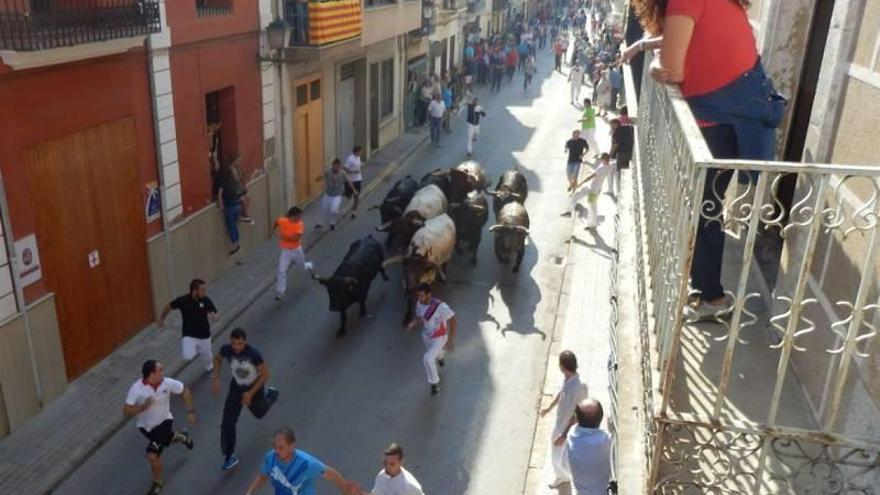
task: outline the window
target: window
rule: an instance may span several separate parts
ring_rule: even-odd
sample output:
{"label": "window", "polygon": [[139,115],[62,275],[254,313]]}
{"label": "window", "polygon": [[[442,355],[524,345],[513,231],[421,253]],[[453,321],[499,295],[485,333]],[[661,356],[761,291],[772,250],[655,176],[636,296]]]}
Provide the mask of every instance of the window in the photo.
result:
{"label": "window", "polygon": [[394,113],[394,58],[385,60],[381,63],[380,84],[380,115],[382,119]]}
{"label": "window", "polygon": [[232,0],[195,0],[197,16],[201,18],[220,16],[228,15],[232,13]]}
{"label": "window", "polygon": [[230,87],[205,94],[205,114],[206,144],[209,154],[209,171],[212,181],[212,197],[216,195],[218,174],[221,166],[230,163],[238,152],[237,141],[234,88]]}
{"label": "window", "polygon": [[386,5],[392,5],[396,3],[396,0],[364,0],[366,8],[376,7]]}

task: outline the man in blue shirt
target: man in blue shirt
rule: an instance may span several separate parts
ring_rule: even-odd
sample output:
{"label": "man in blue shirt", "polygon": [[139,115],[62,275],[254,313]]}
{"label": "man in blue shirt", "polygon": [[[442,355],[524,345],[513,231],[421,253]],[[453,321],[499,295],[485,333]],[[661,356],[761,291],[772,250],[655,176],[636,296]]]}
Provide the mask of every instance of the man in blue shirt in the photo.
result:
{"label": "man in blue shirt", "polygon": [[247,489],[246,495],[252,495],[263,486],[266,482],[271,480],[275,495],[316,495],[315,482],[320,478],[331,481],[343,495],[360,495],[361,491],[356,483],[347,480],[336,470],[307,453],[295,448],[296,440],[294,432],[289,428],[282,428],[276,432],[273,438],[274,449],[267,453],[260,473]]}

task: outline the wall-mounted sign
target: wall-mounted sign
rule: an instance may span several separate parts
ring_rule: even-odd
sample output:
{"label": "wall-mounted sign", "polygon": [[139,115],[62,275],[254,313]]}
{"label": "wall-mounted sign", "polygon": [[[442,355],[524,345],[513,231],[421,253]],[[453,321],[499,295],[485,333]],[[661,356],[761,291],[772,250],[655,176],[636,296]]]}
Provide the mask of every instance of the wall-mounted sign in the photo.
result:
{"label": "wall-mounted sign", "polygon": [[94,250],[88,254],[88,260],[90,268],[94,268],[98,266],[100,263],[100,256],[98,250]]}
{"label": "wall-mounted sign", "polygon": [[23,288],[30,285],[41,279],[41,267],[35,234],[31,234],[20,239],[15,242],[15,249],[18,260],[19,277]]}
{"label": "wall-mounted sign", "polygon": [[153,222],[159,219],[161,215],[161,202],[160,191],[156,182],[153,182],[146,185],[145,214],[147,224]]}

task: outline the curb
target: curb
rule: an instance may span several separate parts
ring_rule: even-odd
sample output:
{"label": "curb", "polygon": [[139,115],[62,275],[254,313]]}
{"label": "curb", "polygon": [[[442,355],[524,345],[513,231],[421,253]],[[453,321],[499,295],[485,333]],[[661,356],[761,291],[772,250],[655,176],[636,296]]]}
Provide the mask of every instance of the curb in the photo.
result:
{"label": "curb", "polygon": [[[225,334],[230,328],[233,322],[252,306],[271,287],[275,280],[275,274],[272,273],[259,279],[252,290],[239,299],[243,304],[230,307],[218,323],[211,337],[212,343]],[[87,454],[76,459],[70,459],[70,465],[62,472],[56,476],[52,475],[42,478],[46,482],[46,487],[38,492],[50,494],[55,490],[66,480],[102,446],[131,420],[120,415],[117,422],[112,424],[108,430],[101,434]],[[422,149],[428,140],[427,136],[424,136],[412,147],[404,152],[398,159],[392,161],[381,170],[378,175],[367,184],[362,195],[363,199],[367,197],[386,179],[398,170],[417,152]],[[196,362],[179,360],[180,362],[166,363],[168,375],[178,375]],[[330,231],[324,230],[304,244],[304,249],[307,253],[320,242]],[[348,220],[346,211],[340,217],[339,225]],[[317,201],[313,200],[305,205],[304,209],[309,207]],[[140,331],[151,331],[152,325]]]}

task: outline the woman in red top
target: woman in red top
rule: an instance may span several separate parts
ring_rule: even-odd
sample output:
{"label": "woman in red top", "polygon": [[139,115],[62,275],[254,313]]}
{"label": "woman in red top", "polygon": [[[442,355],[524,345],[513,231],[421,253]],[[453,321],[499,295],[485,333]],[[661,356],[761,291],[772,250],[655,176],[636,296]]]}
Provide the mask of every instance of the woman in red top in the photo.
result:
{"label": "woman in red top", "polygon": [[[650,75],[658,82],[680,85],[682,93],[697,120],[708,146],[715,158],[737,158],[763,160],[774,160],[775,134],[784,110],[784,101],[775,91],[761,64],[747,14],[748,0],[633,0],[632,4],[647,32],[653,36],[633,44],[624,54],[625,60],[646,49],[661,49],[650,66]],[[731,309],[720,280],[724,245],[724,235],[720,222],[707,219],[721,216],[724,194],[734,172],[709,169],[706,178],[701,213],[691,271],[691,285],[700,292],[700,297],[685,309],[689,321],[713,319],[729,313]],[[754,181],[756,176],[740,173],[740,182]]]}

